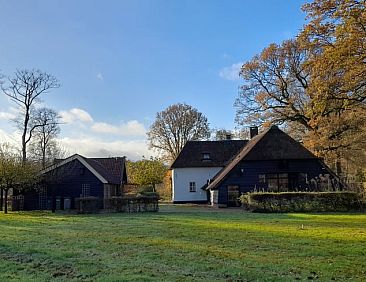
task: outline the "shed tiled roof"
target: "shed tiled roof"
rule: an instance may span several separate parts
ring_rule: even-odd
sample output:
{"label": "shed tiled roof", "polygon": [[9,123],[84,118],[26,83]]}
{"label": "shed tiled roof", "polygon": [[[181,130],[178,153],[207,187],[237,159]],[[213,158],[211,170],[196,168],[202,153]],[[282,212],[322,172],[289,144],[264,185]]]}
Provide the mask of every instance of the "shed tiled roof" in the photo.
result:
{"label": "shed tiled roof", "polygon": [[125,162],[125,158],[124,157],[98,158],[87,158],[83,157],[86,162],[92,167],[108,181],[108,183],[113,184],[118,184],[122,183],[124,171]]}
{"label": "shed tiled roof", "polygon": [[[171,166],[171,169],[177,168],[194,167],[222,167],[226,165],[231,158],[237,154],[240,150],[249,141],[245,140],[225,140],[221,141],[188,141],[176,159]],[[208,154],[210,159],[204,159],[202,154]]]}
{"label": "shed tiled roof", "polygon": [[55,159],[54,164],[44,169],[41,173],[46,173],[55,169],[65,164],[75,160],[78,160],[99,179],[104,183],[115,184],[121,184],[126,177],[125,172],[125,157],[96,158],[87,158],[78,154],[75,154],[65,159]]}

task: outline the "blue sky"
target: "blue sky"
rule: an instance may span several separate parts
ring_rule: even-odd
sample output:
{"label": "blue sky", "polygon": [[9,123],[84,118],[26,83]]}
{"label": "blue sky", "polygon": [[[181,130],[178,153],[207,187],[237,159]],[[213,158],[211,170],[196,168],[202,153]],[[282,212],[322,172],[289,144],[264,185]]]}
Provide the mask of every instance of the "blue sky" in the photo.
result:
{"label": "blue sky", "polygon": [[[71,154],[77,152],[88,156],[125,155],[134,160],[152,154],[147,149],[145,133],[155,118],[155,114],[173,103],[184,102],[193,106],[206,115],[212,127],[233,129],[235,113],[233,105],[241,82],[236,76],[240,64],[248,60],[272,42],[278,43],[297,34],[305,22],[305,17],[300,8],[305,1],[296,0],[228,1],[203,0],[179,1],[142,0],[122,1],[92,1],[44,0],[0,1],[0,69],[3,74],[10,75],[18,68],[37,68],[54,75],[61,81],[61,87],[44,96],[44,104],[59,111],[64,121],[60,140]],[[4,95],[0,95],[0,141],[18,141],[18,136],[8,119],[17,111]]]}

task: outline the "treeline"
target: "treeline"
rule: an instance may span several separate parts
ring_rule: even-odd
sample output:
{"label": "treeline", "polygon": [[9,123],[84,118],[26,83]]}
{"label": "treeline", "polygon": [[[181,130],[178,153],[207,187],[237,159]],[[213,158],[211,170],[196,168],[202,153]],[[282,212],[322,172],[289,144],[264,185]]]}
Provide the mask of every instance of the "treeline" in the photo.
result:
{"label": "treeline", "polygon": [[297,36],[280,44],[271,44],[260,53],[244,64],[241,69],[240,74],[244,81],[235,104],[236,110],[236,122],[240,125],[256,124],[265,125],[275,124],[283,125],[292,136],[303,142],[305,146],[321,157],[339,173],[343,171],[343,176],[356,176],[356,181],[362,181],[365,174],[366,162],[366,14],[365,1],[345,0],[316,0],[311,3],[303,5],[303,9],[307,15],[308,22]]}

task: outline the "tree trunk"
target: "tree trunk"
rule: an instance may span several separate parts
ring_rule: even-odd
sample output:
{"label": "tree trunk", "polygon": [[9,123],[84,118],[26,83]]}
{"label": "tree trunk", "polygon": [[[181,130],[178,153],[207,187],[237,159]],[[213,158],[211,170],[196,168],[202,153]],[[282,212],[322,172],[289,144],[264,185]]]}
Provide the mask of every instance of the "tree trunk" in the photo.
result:
{"label": "tree trunk", "polygon": [[42,148],[42,168],[44,169],[46,165],[46,145],[47,147],[46,141],[46,137],[43,131],[43,142],[41,150]]}
{"label": "tree trunk", "polygon": [[3,209],[4,194],[3,188],[1,188],[0,191],[0,211],[4,210]]}
{"label": "tree trunk", "polygon": [[26,161],[27,156],[26,155],[26,148],[25,135],[22,135],[22,162],[25,163]]}
{"label": "tree trunk", "polygon": [[7,203],[8,197],[8,190],[10,189],[4,189],[5,193],[5,198],[4,209],[4,213],[7,214],[8,212],[8,207]]}
{"label": "tree trunk", "polygon": [[45,158],[46,158],[45,154],[45,150],[43,148],[42,157],[42,168],[44,169],[46,165],[44,164],[46,163]]}
{"label": "tree trunk", "polygon": [[25,110],[25,116],[23,125],[22,142],[22,162],[25,163],[27,159],[27,153],[26,149],[27,143],[26,137],[28,129],[28,125],[30,117],[29,116],[30,107],[26,105]]}

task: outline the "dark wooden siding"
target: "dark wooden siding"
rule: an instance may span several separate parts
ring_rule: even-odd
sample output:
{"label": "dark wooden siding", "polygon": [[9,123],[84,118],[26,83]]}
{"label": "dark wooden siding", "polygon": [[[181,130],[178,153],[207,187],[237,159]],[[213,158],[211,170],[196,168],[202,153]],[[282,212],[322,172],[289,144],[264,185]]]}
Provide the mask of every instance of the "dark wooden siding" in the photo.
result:
{"label": "dark wooden siding", "polygon": [[[90,184],[90,196],[94,196],[103,199],[104,191],[104,184],[82,164],[78,160],[74,160],[52,171],[47,173],[47,178],[52,179],[52,183],[47,183],[47,200],[46,209],[51,209],[52,202],[52,194],[56,197],[57,201],[61,201],[63,203],[64,198],[71,198],[71,208],[75,208],[75,198],[81,197],[82,189],[82,184]],[[24,209],[30,210],[35,209],[42,209],[39,205],[39,193],[29,192],[24,195]],[[102,207],[102,201],[100,201],[101,209]]]}
{"label": "dark wooden siding", "polygon": [[[266,185],[259,182],[259,174],[282,173],[306,173],[309,180],[322,174],[326,174],[327,173],[320,162],[316,159],[310,159],[306,160],[291,160],[283,161],[285,160],[262,161],[242,161],[231,171],[223,182],[219,185],[219,199],[218,197],[219,204],[227,204],[227,185],[238,185],[241,193],[244,193],[256,190],[266,190]],[[306,190],[308,187],[296,187],[300,190]]]}
{"label": "dark wooden siding", "polygon": [[23,209],[26,210],[38,210],[40,209],[39,204],[39,195],[37,191],[28,191],[24,196]]}

